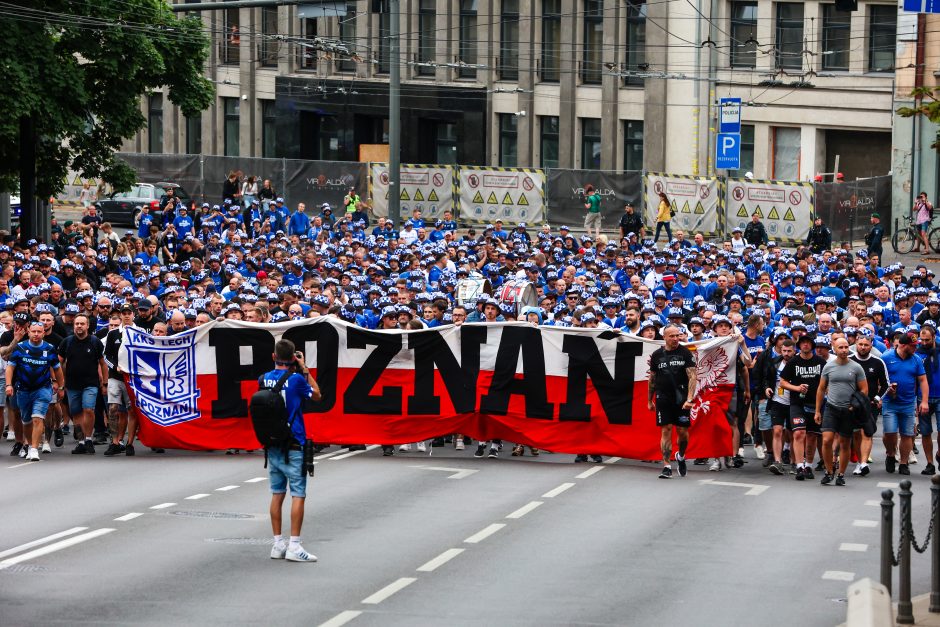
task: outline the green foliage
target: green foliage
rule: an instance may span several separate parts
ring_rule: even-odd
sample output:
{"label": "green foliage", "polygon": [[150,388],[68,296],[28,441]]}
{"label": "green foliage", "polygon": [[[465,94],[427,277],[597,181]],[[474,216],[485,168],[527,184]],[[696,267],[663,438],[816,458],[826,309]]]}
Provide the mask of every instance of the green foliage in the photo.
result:
{"label": "green foliage", "polygon": [[[916,100],[918,106],[912,107],[900,107],[896,112],[903,117],[912,117],[918,115],[922,115],[932,122],[940,124],[940,87],[918,87],[911,92],[911,96]],[[940,150],[940,139],[931,145],[933,149]]]}
{"label": "green foliage", "polygon": [[162,87],[167,87],[168,99],[189,116],[196,115],[213,103],[214,85],[203,76],[210,42],[198,17],[177,17],[163,0],[11,0],[0,8],[5,33],[0,39],[0,74],[5,82],[0,89],[0,190],[16,190],[19,177],[19,127],[22,116],[32,116],[39,139],[37,150],[37,191],[40,197],[60,192],[69,167],[86,178],[102,178],[118,190],[128,189],[135,181],[135,171],[113,155],[120,145],[147,124],[140,108],[140,97]]}

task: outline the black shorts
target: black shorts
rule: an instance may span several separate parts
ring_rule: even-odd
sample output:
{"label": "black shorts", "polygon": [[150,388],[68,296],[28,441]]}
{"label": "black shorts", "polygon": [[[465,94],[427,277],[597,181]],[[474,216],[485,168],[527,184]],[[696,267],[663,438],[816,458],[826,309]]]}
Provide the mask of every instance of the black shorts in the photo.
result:
{"label": "black shorts", "polygon": [[661,427],[665,426],[690,427],[691,422],[690,415],[690,411],[674,404],[661,403],[657,398],[656,407],[656,422],[657,426]]}
{"label": "black shorts", "polygon": [[789,429],[793,431],[804,430],[810,433],[820,433],[820,425],[815,422],[815,408],[791,404],[789,415]]}
{"label": "black shorts", "polygon": [[822,432],[834,432],[843,437],[851,438],[855,427],[855,421],[853,413],[850,408],[838,408],[828,404],[824,407],[822,427]]}
{"label": "black shorts", "polygon": [[771,418],[771,426],[788,428],[789,422],[789,406],[775,401],[769,401],[767,410]]}

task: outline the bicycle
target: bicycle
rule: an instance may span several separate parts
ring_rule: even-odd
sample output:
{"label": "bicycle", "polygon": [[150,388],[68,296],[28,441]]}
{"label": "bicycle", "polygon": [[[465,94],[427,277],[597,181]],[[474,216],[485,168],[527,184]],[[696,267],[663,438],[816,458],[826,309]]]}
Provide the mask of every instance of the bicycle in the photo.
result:
{"label": "bicycle", "polygon": [[935,227],[930,230],[928,237],[928,243],[931,249],[936,253],[940,254],[940,227]]}
{"label": "bicycle", "polygon": [[[901,219],[906,222],[908,226],[896,228],[891,241],[894,251],[899,254],[908,254],[913,251],[914,247],[917,243],[919,238],[918,232],[914,225],[914,219],[910,216],[906,216]],[[937,237],[940,238],[940,233]]]}

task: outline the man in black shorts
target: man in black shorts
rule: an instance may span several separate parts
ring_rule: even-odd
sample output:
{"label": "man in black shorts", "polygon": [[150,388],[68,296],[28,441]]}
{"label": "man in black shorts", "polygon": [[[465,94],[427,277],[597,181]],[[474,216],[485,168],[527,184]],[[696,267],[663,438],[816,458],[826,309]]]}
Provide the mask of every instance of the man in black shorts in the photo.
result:
{"label": "man in black shorts", "polygon": [[821,424],[823,437],[822,454],[827,471],[821,481],[824,486],[832,483],[834,473],[833,446],[836,435],[838,435],[840,451],[838,473],[835,477],[835,485],[840,486],[846,485],[844,475],[850,459],[852,434],[856,423],[851,409],[851,399],[854,392],[859,391],[863,394],[868,395],[868,385],[865,372],[861,365],[849,359],[849,348],[847,340],[843,337],[839,337],[831,344],[837,358],[824,366],[816,398],[816,410],[814,418],[817,424]]}
{"label": "man in black shorts", "polygon": [[671,462],[672,458],[672,430],[676,428],[678,444],[678,450],[675,455],[680,476],[685,476],[687,472],[685,453],[688,442],[688,431],[690,424],[690,411],[697,382],[696,362],[691,352],[685,347],[679,345],[683,332],[676,324],[669,324],[662,330],[665,345],[652,353],[650,360],[648,403],[649,411],[656,411],[656,423],[661,429],[661,448],[664,466],[659,478],[667,479],[672,476]]}
{"label": "man in black shorts", "polygon": [[814,478],[812,468],[820,426],[814,420],[816,395],[822,370],[826,362],[814,353],[815,341],[812,335],[802,335],[798,341],[799,354],[788,361],[781,374],[780,386],[790,391],[789,419],[793,442],[793,461],[797,465],[795,478],[799,481]]}
{"label": "man in black shorts", "polygon": [[769,465],[769,469],[773,474],[782,475],[786,472],[783,463],[784,429],[789,425],[790,391],[784,388],[780,384],[781,375],[788,362],[794,357],[794,342],[788,338],[782,342],[780,348],[782,359],[776,366],[776,371],[773,375],[773,380],[765,380],[765,394],[768,399],[766,412],[770,415],[773,437],[772,442],[773,462]]}

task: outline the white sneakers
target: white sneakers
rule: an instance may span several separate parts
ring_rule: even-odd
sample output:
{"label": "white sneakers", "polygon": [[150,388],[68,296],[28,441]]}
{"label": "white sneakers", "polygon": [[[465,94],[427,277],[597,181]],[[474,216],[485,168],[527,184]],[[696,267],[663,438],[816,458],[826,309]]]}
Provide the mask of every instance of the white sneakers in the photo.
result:
{"label": "white sneakers", "polygon": [[291,550],[289,547],[286,552],[286,560],[294,562],[316,562],[318,557],[305,551],[302,546],[298,545],[295,549]]}
{"label": "white sneakers", "polygon": [[709,466],[708,470],[711,471],[716,472],[721,470],[721,463],[720,458],[715,458]]}
{"label": "white sneakers", "polygon": [[28,452],[29,446],[25,444],[20,450],[18,454],[19,458],[26,459]]}
{"label": "white sneakers", "polygon": [[455,447],[455,450],[465,450],[465,446],[463,438],[462,437],[457,440]]}
{"label": "white sneakers", "polygon": [[288,546],[286,542],[279,543],[275,543],[272,547],[270,554],[271,559],[285,559],[287,551],[287,546]]}
{"label": "white sneakers", "polygon": [[757,459],[761,460],[765,459],[766,456],[763,445],[758,444],[754,446],[755,456],[756,454]]}
{"label": "white sneakers", "polygon": [[40,461],[39,450],[30,446],[28,455],[24,458],[28,461]]}
{"label": "white sneakers", "polygon": [[425,441],[421,441],[416,444],[417,451],[420,452],[427,452],[427,449]]}
{"label": "white sneakers", "polygon": [[14,441],[15,439],[15,435],[13,430],[12,428],[7,432],[6,439],[8,441]]}
{"label": "white sneakers", "polygon": [[48,442],[44,442],[41,448],[41,452],[44,454],[48,454],[52,452],[51,446]]}
{"label": "white sneakers", "polygon": [[401,444],[399,448],[399,452],[410,452],[411,448],[411,444]]}

